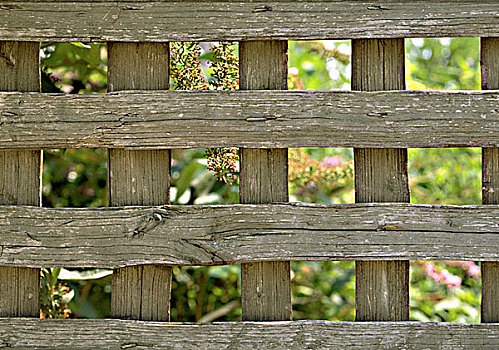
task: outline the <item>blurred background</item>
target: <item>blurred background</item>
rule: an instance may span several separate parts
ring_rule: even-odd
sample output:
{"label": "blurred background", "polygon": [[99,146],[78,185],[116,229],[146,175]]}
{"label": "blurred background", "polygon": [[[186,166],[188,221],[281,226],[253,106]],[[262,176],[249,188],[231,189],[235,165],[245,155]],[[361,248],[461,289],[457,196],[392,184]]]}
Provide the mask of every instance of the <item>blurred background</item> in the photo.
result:
{"label": "blurred background", "polygon": [[[452,262],[412,261],[411,266],[410,305],[412,321],[479,322],[480,288],[480,270],[478,262]],[[409,149],[409,172],[412,203],[447,204],[481,204],[481,150],[472,148],[449,149]],[[479,38],[442,39],[406,39],[406,83],[409,90],[475,90],[480,88],[479,57]],[[241,319],[240,296],[240,265],[207,267],[173,267],[171,321],[232,321]],[[107,151],[103,149],[56,149],[44,151],[43,190],[43,207],[98,207],[107,205]],[[171,204],[238,204],[238,163],[237,148],[223,149],[177,149],[172,152],[172,177]],[[292,262],[293,319],[318,319],[351,321],[355,319],[355,263],[351,261],[332,261],[328,262]],[[289,149],[289,178],[290,200],[317,203],[353,203],[353,149],[319,148]],[[58,269],[42,269],[42,317],[100,318],[109,316],[112,271],[103,269]],[[107,44],[90,43],[49,43],[41,44],[42,92],[85,93],[102,93],[107,91]],[[233,90],[238,88],[238,46],[233,43],[171,43],[171,90],[207,89],[216,90]],[[308,41],[304,42],[289,42],[289,89],[294,90],[350,90],[351,41]]]}

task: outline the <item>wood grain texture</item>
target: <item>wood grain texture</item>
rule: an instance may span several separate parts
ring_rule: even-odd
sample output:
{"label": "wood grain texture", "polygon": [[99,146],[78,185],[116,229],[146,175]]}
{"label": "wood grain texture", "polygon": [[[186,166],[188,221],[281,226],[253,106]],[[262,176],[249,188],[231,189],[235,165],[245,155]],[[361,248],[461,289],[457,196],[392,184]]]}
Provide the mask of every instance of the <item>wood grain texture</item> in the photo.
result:
{"label": "wood grain texture", "polygon": [[392,204],[320,205],[304,204],[273,204],[221,206],[180,206],[83,209],[58,209],[6,206],[0,207],[0,265],[37,267],[41,266],[54,267],[67,266],[112,267],[156,263],[176,265],[212,265],[275,260],[451,260],[471,260],[496,261],[499,257],[499,206],[439,206],[396,203]]}
{"label": "wood grain texture", "polygon": [[146,92],[120,92],[105,94],[79,95],[0,93],[0,148],[72,148],[91,147],[163,149],[174,148],[209,147],[318,147],[334,146],[341,147],[446,147],[453,146],[499,147],[499,91],[479,92],[336,92],[304,91],[261,91],[224,91],[186,92],[176,91]]}
{"label": "wood grain texture", "polygon": [[40,290],[39,279],[40,271],[38,268],[16,267],[10,267],[0,266],[0,317],[39,317],[40,312],[39,297]]}
{"label": "wood grain texture", "polygon": [[[290,261],[266,261],[241,264],[241,286],[242,320],[263,321],[292,320],[290,269]],[[267,203],[279,201],[284,202],[288,201],[288,154],[287,149],[254,149],[240,148],[240,203]],[[287,90],[287,66],[288,58],[287,53],[288,45],[287,41],[248,41],[239,43],[239,64],[240,90],[247,90],[255,89],[262,90]]]}
{"label": "wood grain texture", "polygon": [[[481,266],[482,280],[482,289],[481,322],[499,322],[499,261],[495,262],[482,262]],[[482,198],[483,204],[499,204],[499,148],[482,148]],[[482,90],[499,89],[499,39],[493,38],[481,38],[481,58]]]}
{"label": "wood grain texture", "polygon": [[0,322],[0,346],[17,349],[22,348],[52,349],[57,348],[87,349],[96,347],[110,349],[146,348],[159,349],[321,349],[405,349],[409,350],[438,349],[475,349],[494,350],[499,347],[499,324],[478,324],[398,322],[341,322],[319,321],[271,322],[230,322],[204,323],[150,322],[126,320],[93,320],[75,319],[59,320],[8,319],[2,318]]}
{"label": "wood grain texture", "polygon": [[[41,181],[42,151],[14,150],[0,150],[0,205],[14,204],[41,206]],[[40,91],[39,58],[39,43],[19,42],[0,42],[0,91]],[[8,267],[0,266],[0,316],[39,316],[39,282],[40,270],[26,267]]]}
{"label": "wood grain texture", "polygon": [[[297,1],[292,0],[259,2],[213,0],[203,1],[133,1],[119,2],[108,0],[65,1],[55,0],[36,1],[8,0],[2,2],[0,9],[0,40],[59,41],[154,41],[158,42],[177,41],[259,40],[266,39],[298,40],[321,39],[378,38],[424,37],[487,36],[497,37],[499,32],[498,14],[499,6],[496,0],[444,0],[440,1],[422,0],[411,1],[385,0],[379,3],[366,1],[347,0],[325,1],[321,0]],[[67,21],[74,16],[77,20]]]}
{"label": "wood grain texture", "polygon": [[498,38],[481,38],[481,82],[482,90],[495,90],[499,89],[499,62],[497,56],[499,49],[499,42]]}
{"label": "wood grain texture", "polygon": [[138,205],[160,205],[169,203],[170,177],[170,154],[168,150],[161,150],[141,151],[114,149],[109,151],[109,165],[111,206]]}
{"label": "wood grain texture", "polygon": [[[356,321],[402,321],[409,320],[409,260],[403,261],[375,261],[371,262],[361,261],[356,261]],[[355,179],[355,197],[357,203],[370,202],[409,202],[410,198],[407,169],[407,149],[390,149],[354,148]],[[352,90],[376,91],[381,90],[405,90],[405,62],[404,39],[387,39],[379,40],[352,40]]]}
{"label": "wood grain texture", "polygon": [[[109,190],[110,206],[131,205],[159,205],[169,203],[170,173],[170,150],[135,151],[131,150],[110,149],[108,158]],[[112,284],[111,317],[161,321],[168,321],[170,316],[171,267],[150,265],[146,266],[131,266],[114,270]],[[167,90],[169,85],[169,45],[164,43],[108,43],[109,70],[108,75],[109,91],[116,91],[130,89],[159,90]]]}

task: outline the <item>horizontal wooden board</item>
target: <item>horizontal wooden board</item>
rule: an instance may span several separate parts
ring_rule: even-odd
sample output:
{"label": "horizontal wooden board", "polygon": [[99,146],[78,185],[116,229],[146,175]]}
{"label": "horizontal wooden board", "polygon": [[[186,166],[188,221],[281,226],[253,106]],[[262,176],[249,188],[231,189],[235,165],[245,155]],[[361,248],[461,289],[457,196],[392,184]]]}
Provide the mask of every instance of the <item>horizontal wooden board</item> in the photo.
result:
{"label": "horizontal wooden board", "polygon": [[56,209],[15,206],[0,206],[0,265],[39,267],[114,267],[140,264],[211,265],[259,261],[313,260],[469,260],[499,261],[499,206],[445,206],[402,204],[376,204],[326,205],[293,203],[292,204],[138,207],[92,209]]}
{"label": "horizontal wooden board", "polygon": [[486,147],[499,147],[499,91],[475,92],[351,92],[291,91],[181,92],[177,91],[149,92],[141,91],[86,95],[75,95],[5,92],[0,94],[0,148],[68,148],[93,147],[155,149],[234,146],[259,148],[320,147],[363,147],[384,148],[469,146]]}
{"label": "horizontal wooden board", "polygon": [[499,323],[481,324],[433,323],[405,322],[347,322],[311,321],[247,322],[187,323],[100,319],[96,320],[73,319],[59,320],[42,320],[30,318],[0,318],[0,347],[50,349],[56,348],[87,349],[96,347],[110,349],[146,348],[161,349],[329,349],[404,349],[408,350],[423,349],[497,349],[499,345]]}
{"label": "horizontal wooden board", "polygon": [[190,1],[122,1],[100,0],[73,1],[63,0],[24,1],[4,0],[0,6],[0,40],[49,41],[124,41],[128,42],[147,41],[201,41],[275,39],[291,40],[369,38],[485,36],[492,37],[499,35],[499,3],[495,0],[417,0],[413,1],[387,0],[381,2],[350,0],[312,0],[304,1],[288,0],[260,2],[212,0]]}

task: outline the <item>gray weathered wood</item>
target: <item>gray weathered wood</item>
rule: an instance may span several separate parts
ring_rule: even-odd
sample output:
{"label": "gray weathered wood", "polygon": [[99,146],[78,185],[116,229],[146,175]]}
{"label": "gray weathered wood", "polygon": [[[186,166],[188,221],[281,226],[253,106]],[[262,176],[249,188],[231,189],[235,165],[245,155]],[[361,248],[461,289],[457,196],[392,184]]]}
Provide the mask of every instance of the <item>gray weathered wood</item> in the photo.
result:
{"label": "gray weathered wood", "polygon": [[[289,261],[268,261],[268,262],[241,263],[241,286],[242,320],[263,321],[292,320],[291,289],[291,270]],[[287,202],[289,198],[288,193],[288,154],[287,149],[256,149],[240,148],[241,161],[240,178],[240,203],[254,203]],[[240,90],[287,90],[287,53],[288,45],[287,41],[249,41],[239,43],[239,66]]]}
{"label": "gray weathered wood", "polygon": [[[482,280],[481,322],[499,322],[499,261],[495,262],[482,262],[481,266]],[[482,148],[482,196],[483,204],[499,204],[499,148]],[[481,56],[482,90],[499,89],[499,38],[481,38]]]}
{"label": "gray weathered wood", "polygon": [[[13,204],[32,205],[36,206],[41,205],[41,177],[42,151],[20,150],[0,150],[0,205]],[[40,91],[39,58],[39,43],[19,42],[0,42],[0,91]],[[0,267],[0,316],[39,316],[39,282],[40,270],[23,267]]]}
{"label": "gray weathered wood", "polygon": [[146,348],[161,349],[309,349],[405,349],[409,350],[424,349],[487,349],[494,350],[499,347],[499,324],[420,323],[416,322],[343,322],[318,321],[272,322],[170,323],[164,322],[150,322],[127,320],[71,320],[0,319],[0,347],[17,348],[58,348],[87,349],[96,347],[110,349]]}
{"label": "gray weathered wood", "polygon": [[499,91],[481,92],[322,92],[289,91],[185,92],[176,91],[152,92],[143,91],[84,95],[0,93],[0,148],[14,147],[19,148],[107,147],[112,148],[174,148],[235,146],[252,148],[267,147],[322,147],[327,146],[350,147],[439,147],[460,146],[499,147]]}
{"label": "gray weathered wood", "polygon": [[[137,151],[131,150],[110,149],[108,161],[109,179],[109,201],[111,206],[130,205],[159,205],[169,203],[170,173],[170,150]],[[111,317],[161,321],[168,321],[170,316],[171,267],[149,265],[145,266],[131,266],[113,271],[111,307]],[[110,91],[117,91],[125,89],[167,90],[169,85],[169,45],[164,43],[108,43],[109,68],[108,81]]]}
{"label": "gray weathered wood", "polygon": [[0,40],[59,41],[154,41],[159,42],[176,41],[242,40],[275,39],[292,40],[370,38],[484,36],[497,37],[499,32],[499,4],[494,0],[419,0],[413,1],[385,0],[381,2],[348,0],[271,1],[265,2],[210,0],[204,1],[125,1],[99,0],[73,1],[47,0],[41,1],[3,0],[0,9]]}
{"label": "gray weathered wood", "polygon": [[219,206],[181,206],[84,209],[59,209],[5,206],[0,208],[0,265],[37,267],[76,266],[113,267],[138,264],[205,265],[227,264],[263,260],[402,260],[471,260],[494,261],[499,259],[499,206],[439,206],[396,203],[398,204],[361,204],[349,205],[285,204]]}
{"label": "gray weathered wood", "polygon": [[[409,261],[356,261],[356,321],[402,321],[409,320]],[[409,202],[410,198],[407,169],[407,149],[389,149],[355,148],[354,153],[355,177],[355,199],[357,203],[374,202]],[[376,91],[381,90],[405,90],[405,64],[404,39],[373,39],[369,40],[352,40],[352,90]]]}

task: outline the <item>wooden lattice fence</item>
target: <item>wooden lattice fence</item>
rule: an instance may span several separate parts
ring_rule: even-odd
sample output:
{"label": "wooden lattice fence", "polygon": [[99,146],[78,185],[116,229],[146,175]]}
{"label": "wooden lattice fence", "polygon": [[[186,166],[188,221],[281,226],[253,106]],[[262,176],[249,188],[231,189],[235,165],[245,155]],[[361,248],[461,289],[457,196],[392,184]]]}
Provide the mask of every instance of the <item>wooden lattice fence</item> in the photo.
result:
{"label": "wooden lattice fence", "polygon": [[[331,1],[212,1],[9,0],[0,2],[0,130],[0,320],[0,347],[147,348],[453,348],[498,349],[499,343],[499,90],[499,4],[497,0]],[[482,324],[409,323],[409,259],[470,259],[482,261]],[[483,146],[483,206],[441,206],[408,204],[407,147]],[[481,92],[405,92],[404,37],[481,36],[482,88]],[[40,207],[41,149],[69,147],[109,147],[110,209],[49,209]],[[243,322],[202,324],[159,322],[169,320],[171,265],[208,265],[241,263]],[[175,148],[241,146],[240,206],[169,206],[170,149]],[[356,260],[356,317],[359,322],[291,321],[290,264],[291,260]],[[77,266],[114,268],[111,320],[39,320],[39,267]],[[354,147],[356,203],[352,205],[287,204],[287,147],[329,147]],[[100,96],[40,94],[39,43],[43,41],[107,41],[109,54],[109,93]],[[231,40],[240,41],[240,89],[260,91],[216,92],[169,92],[169,41]],[[352,92],[286,92],[287,86],[287,40],[352,39]]]}

